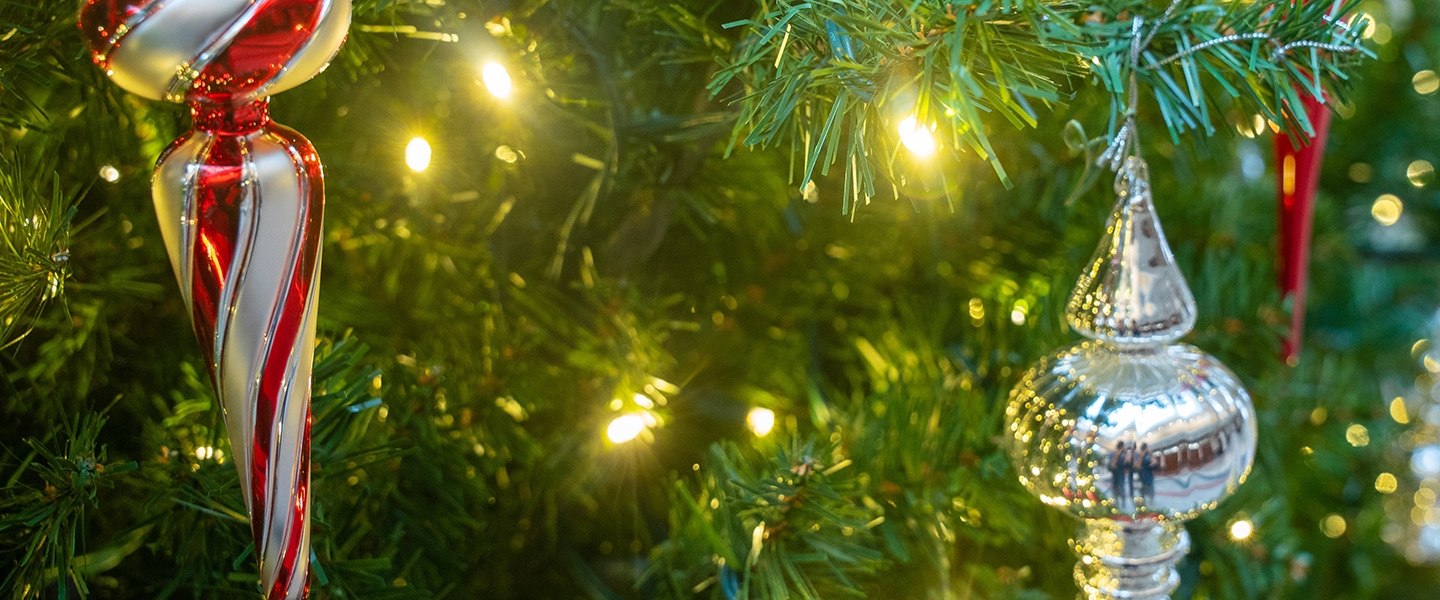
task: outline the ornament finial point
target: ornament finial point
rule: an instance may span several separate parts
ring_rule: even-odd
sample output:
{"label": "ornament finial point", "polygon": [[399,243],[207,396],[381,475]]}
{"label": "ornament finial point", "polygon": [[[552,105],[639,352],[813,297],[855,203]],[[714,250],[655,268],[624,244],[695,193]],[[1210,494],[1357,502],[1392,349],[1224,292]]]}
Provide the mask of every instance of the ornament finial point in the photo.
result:
{"label": "ornament finial point", "polygon": [[1067,321],[1074,330],[1089,338],[1118,345],[1143,345],[1174,342],[1187,334],[1194,326],[1197,309],[1191,292],[1173,257],[1154,209],[1147,166],[1141,158],[1129,157],[1116,178],[1117,202],[1107,222],[1107,233],[1072,291],[1066,310]]}

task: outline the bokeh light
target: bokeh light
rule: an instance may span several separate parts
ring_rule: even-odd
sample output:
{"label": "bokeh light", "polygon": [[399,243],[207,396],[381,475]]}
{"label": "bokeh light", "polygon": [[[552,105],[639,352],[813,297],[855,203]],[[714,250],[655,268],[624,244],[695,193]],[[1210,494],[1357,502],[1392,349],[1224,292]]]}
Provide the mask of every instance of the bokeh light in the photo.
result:
{"label": "bokeh light", "polygon": [[1390,226],[1395,224],[1399,219],[1403,211],[1403,202],[1396,196],[1392,194],[1384,194],[1377,198],[1371,208],[1371,213],[1375,220],[1384,226]]}
{"label": "bokeh light", "polygon": [[1352,446],[1359,447],[1369,446],[1370,438],[1368,431],[1363,425],[1357,424],[1351,424],[1346,431],[1346,439]]}
{"label": "bokeh light", "polygon": [[1332,513],[1322,519],[1320,525],[1321,531],[1328,537],[1333,538],[1337,538],[1344,534],[1347,529],[1347,523],[1345,519],[1338,514]]}
{"label": "bokeh light", "polygon": [[1432,70],[1427,69],[1417,72],[1412,78],[1412,84],[1417,93],[1424,95],[1429,95],[1434,93],[1440,89],[1440,77]]}
{"label": "bokeh light", "polygon": [[1392,473],[1384,472],[1377,477],[1375,484],[1375,489],[1384,494],[1389,494],[1395,492],[1398,487],[1398,480]]}
{"label": "bokeh light", "polygon": [[1434,173],[1434,167],[1430,162],[1420,159],[1410,163],[1407,168],[1407,177],[1411,184],[1416,187],[1422,187],[1426,185],[1433,179]]}

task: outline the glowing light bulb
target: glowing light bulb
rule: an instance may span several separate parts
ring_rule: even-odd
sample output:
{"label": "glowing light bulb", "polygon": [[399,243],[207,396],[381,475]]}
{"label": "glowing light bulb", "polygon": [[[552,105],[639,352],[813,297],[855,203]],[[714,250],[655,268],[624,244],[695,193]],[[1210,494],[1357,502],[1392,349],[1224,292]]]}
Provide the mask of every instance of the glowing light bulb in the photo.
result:
{"label": "glowing light bulb", "polygon": [[757,407],[751,410],[748,414],[746,420],[749,427],[755,435],[764,437],[774,428],[776,416],[774,412],[770,409]]}
{"label": "glowing light bulb", "polygon": [[509,98],[513,89],[513,85],[510,76],[506,67],[498,62],[487,62],[482,69],[482,81],[487,90],[493,95],[501,99]]}
{"label": "glowing light bulb", "polygon": [[912,153],[921,158],[932,156],[938,149],[938,145],[931,132],[936,128],[932,124],[928,129],[920,124],[914,116],[910,116],[898,123],[898,133],[902,144]]}
{"label": "glowing light bulb", "polygon": [[639,436],[647,427],[646,421],[640,415],[628,414],[617,417],[611,421],[607,428],[606,435],[611,442],[618,444],[628,442]]}
{"label": "glowing light bulb", "polygon": [[419,137],[415,137],[408,142],[405,151],[405,162],[410,169],[416,172],[423,172],[428,168],[431,162],[432,154],[432,150],[430,145],[426,139]]}
{"label": "glowing light bulb", "polygon": [[107,164],[101,167],[99,171],[99,175],[105,182],[114,183],[120,178],[120,173],[116,167]]}
{"label": "glowing light bulb", "polygon": [[1253,532],[1253,524],[1249,520],[1241,519],[1232,523],[1230,527],[1230,535],[1233,540],[1240,541],[1249,538]]}

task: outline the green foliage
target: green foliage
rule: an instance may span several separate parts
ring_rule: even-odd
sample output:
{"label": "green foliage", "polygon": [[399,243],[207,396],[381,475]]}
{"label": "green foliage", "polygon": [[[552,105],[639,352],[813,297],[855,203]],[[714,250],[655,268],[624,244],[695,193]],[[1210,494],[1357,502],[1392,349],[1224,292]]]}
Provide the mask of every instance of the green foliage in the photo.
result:
{"label": "green foliage", "polygon": [[[764,4],[756,18],[726,24],[750,30],[710,86],[715,93],[740,102],[736,131],[747,145],[768,146],[787,143],[792,156],[803,159],[802,184],[840,162],[852,207],[877,195],[876,169],[891,182],[915,177],[903,153],[896,127],[908,118],[932,131],[949,159],[966,147],[990,162],[1008,187],[1008,178],[981,115],[999,115],[1016,128],[1036,127],[1040,117],[1031,102],[1052,106],[1070,102],[1088,83],[1110,94],[1109,133],[1115,135],[1126,113],[1140,111],[1127,97],[1129,79],[1135,77],[1143,106],[1157,107],[1173,137],[1194,130],[1215,133],[1214,115],[1231,105],[1217,105],[1217,91],[1242,111],[1260,114],[1292,131],[1312,132],[1296,89],[1320,97],[1325,89],[1342,92],[1355,65],[1348,52],[1373,54],[1359,42],[1365,20],[1330,18],[1331,3],[1209,3],[1178,0],[1163,12],[1144,0],[1116,0],[1090,3],[987,0],[970,4],[884,0],[809,2],[782,0]],[[1356,3],[1352,0],[1335,12],[1347,15]],[[1141,45],[1138,62],[1130,60],[1134,45]],[[743,91],[730,89],[732,80],[744,83]]]}
{"label": "green foliage", "polygon": [[[30,321],[45,302],[59,298],[68,277],[70,224],[75,212],[73,206],[74,196],[62,193],[58,176],[47,177],[49,185],[27,179],[36,176],[20,156],[11,154],[0,159],[0,223],[4,224],[0,229],[0,349],[13,343],[28,331]],[[46,173],[50,169],[35,169]]]}
{"label": "green foliage", "polygon": [[[1287,41],[1340,35],[1317,19],[1325,2],[1262,20],[1264,3],[1186,3],[1164,20],[1160,1],[977,3],[974,12],[938,3],[818,2],[811,5],[699,0],[359,1],[347,46],[318,80],[274,98],[274,117],[311,138],[327,167],[326,235],[314,387],[312,598],[1070,598],[1073,522],[1030,498],[995,443],[1007,390],[1035,358],[1071,341],[1059,311],[1114,198],[1076,185],[1095,176],[1086,134],[1064,139],[1037,109],[1101,132],[1123,105],[1132,13],[1161,26],[1139,71],[1143,115],[1184,130],[1226,130],[1278,112],[1298,74],[1317,69],[1342,109],[1317,217],[1310,339],[1297,367],[1276,358],[1287,310],[1274,291],[1272,187],[1253,167],[1268,139],[1145,136],[1160,212],[1203,313],[1193,341],[1227,362],[1255,393],[1263,435],[1256,470],[1234,499],[1190,526],[1194,547],[1179,598],[1431,597],[1440,582],[1381,542],[1388,498],[1372,487],[1400,430],[1379,400],[1380,381],[1414,378],[1408,348],[1437,302],[1433,252],[1393,258],[1374,247],[1368,205],[1381,192],[1403,196],[1407,216],[1434,210],[1433,189],[1404,181],[1404,165],[1432,154],[1440,113],[1409,81],[1440,48],[1430,6],[1371,63],[1297,47],[1283,64],[1266,61],[1270,41],[1215,45],[1160,66],[1165,57],[1246,24]],[[0,28],[26,43],[0,46],[5,153],[28,167],[0,166],[1,199],[44,210],[54,235],[23,263],[69,247],[68,277],[54,299],[24,303],[28,336],[0,353],[0,440],[42,440],[46,458],[17,442],[0,464],[7,481],[0,524],[62,508],[75,549],[5,528],[0,573],[20,573],[4,594],[34,598],[83,589],[96,598],[253,598],[257,566],[228,441],[150,208],[148,175],[156,154],[188,126],[182,108],[128,98],[88,63],[73,29],[73,2],[0,3]],[[946,154],[923,164],[895,153],[892,114],[923,97],[946,152],[979,145],[986,159]],[[67,450],[113,400],[90,445],[116,457],[93,487],[47,497],[38,466],[71,474]],[[491,97],[477,78],[484,61],[505,63],[516,84],[508,101]],[[649,425],[633,442],[607,442],[606,426],[619,415],[643,415]],[[405,142],[419,135],[436,149],[430,169],[414,174],[402,162]],[[773,410],[775,428],[761,438],[744,427],[751,407]],[[1230,541],[1227,524],[1242,515],[1257,524],[1252,541]],[[726,143],[734,125],[771,149],[742,150]],[[853,60],[834,61],[829,23],[852,44]],[[1358,184],[1344,175],[1352,161],[1373,163],[1375,180]],[[1369,428],[1371,445],[1352,447],[1344,434],[1355,423]],[[1331,539],[1316,524],[1333,513],[1350,527]],[[823,174],[831,158],[876,174]],[[1000,189],[990,159],[1005,165],[1013,190]],[[823,142],[818,136],[839,97],[845,103]],[[103,487],[123,460],[139,467]],[[95,179],[107,163],[121,174],[115,183]],[[844,214],[848,203],[874,195],[869,208]],[[1346,97],[1335,70],[1357,82]],[[8,212],[0,230],[22,231]]]}
{"label": "green foliage", "polygon": [[[104,560],[101,556],[85,555],[84,527],[87,510],[99,508],[98,491],[115,487],[115,479],[137,467],[134,462],[109,462],[107,449],[97,441],[106,421],[103,410],[92,414],[78,415],[64,423],[59,436],[50,440],[25,439],[26,450],[7,448],[5,487],[0,499],[0,554],[17,567],[0,580],[0,590],[9,590],[15,598],[35,598],[58,577],[61,582],[57,596],[63,599],[71,596],[69,589],[71,584],[82,599],[88,591],[85,576],[95,572],[95,563]],[[11,453],[25,450],[24,457]]]}
{"label": "green foliage", "polygon": [[[698,593],[710,587],[710,597],[721,598],[754,598],[829,597],[855,588],[855,576],[873,573],[882,554],[858,541],[868,536],[868,529],[880,523],[878,505],[868,509],[857,501],[860,487],[848,460],[836,449],[820,453],[812,442],[776,449],[768,460],[752,460],[738,444],[715,446],[705,466],[701,491],[693,493],[680,483],[672,492],[671,501],[681,518],[671,524],[675,532],[684,532],[671,547],[661,546],[652,576],[665,578],[677,597],[685,595],[685,586]],[[679,576],[690,570],[711,573],[692,587]],[[685,569],[684,559],[705,564],[709,568]],[[703,550],[684,548],[682,542],[703,543]]]}

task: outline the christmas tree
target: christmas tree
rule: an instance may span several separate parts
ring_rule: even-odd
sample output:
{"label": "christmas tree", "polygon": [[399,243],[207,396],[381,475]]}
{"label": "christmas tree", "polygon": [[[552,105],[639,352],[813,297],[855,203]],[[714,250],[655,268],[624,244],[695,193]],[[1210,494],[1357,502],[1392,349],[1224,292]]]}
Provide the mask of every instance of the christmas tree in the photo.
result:
{"label": "christmas tree", "polygon": [[[1174,598],[1430,598],[1440,591],[1440,538],[1440,466],[1429,321],[1440,302],[1434,164],[1440,160],[1440,5],[1426,0],[1091,0],[821,0],[524,0],[353,0],[345,43],[323,74],[271,101],[273,119],[303,133],[323,161],[326,198],[308,432],[308,593],[315,598],[1074,598],[1077,521],[1032,495],[1007,448],[1007,402],[1030,364],[1081,339],[1065,316],[1070,291],[1106,230],[1116,164],[1143,155],[1174,261],[1194,292],[1195,330],[1184,339],[1226,363],[1253,400],[1254,466],[1231,496],[1184,524],[1189,540]],[[209,343],[193,336],[190,291],[180,292],[150,187],[155,160],[193,127],[187,107],[128,94],[124,69],[91,55],[76,9],[133,11],[103,35],[118,37],[165,10],[218,10],[219,2],[34,0],[0,4],[0,592],[14,598],[251,598],[267,594],[266,553],[236,460],[252,451],[232,446]],[[1308,295],[1276,286],[1281,218],[1272,198],[1293,196],[1294,165],[1270,155],[1276,137],[1302,146],[1334,110],[1315,207]],[[1293,311],[1306,318],[1303,343],[1290,330]],[[255,7],[348,4],[260,1]],[[303,34],[322,26],[277,22]]]}

